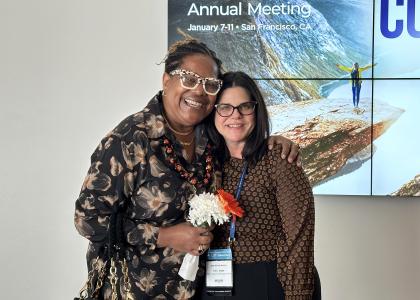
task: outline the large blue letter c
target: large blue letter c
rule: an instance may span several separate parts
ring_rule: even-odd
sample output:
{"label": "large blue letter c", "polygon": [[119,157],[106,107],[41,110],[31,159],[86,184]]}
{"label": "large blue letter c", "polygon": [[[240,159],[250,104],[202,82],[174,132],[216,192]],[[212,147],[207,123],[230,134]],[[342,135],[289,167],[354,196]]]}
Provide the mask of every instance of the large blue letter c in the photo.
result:
{"label": "large blue letter c", "polygon": [[[380,27],[382,35],[387,38],[396,38],[400,36],[403,30],[403,20],[396,20],[395,24],[396,24],[395,30],[394,31],[390,31],[388,25],[389,27],[389,0],[381,0],[381,12]],[[404,4],[404,0],[396,0],[396,5],[399,6],[403,6]]]}

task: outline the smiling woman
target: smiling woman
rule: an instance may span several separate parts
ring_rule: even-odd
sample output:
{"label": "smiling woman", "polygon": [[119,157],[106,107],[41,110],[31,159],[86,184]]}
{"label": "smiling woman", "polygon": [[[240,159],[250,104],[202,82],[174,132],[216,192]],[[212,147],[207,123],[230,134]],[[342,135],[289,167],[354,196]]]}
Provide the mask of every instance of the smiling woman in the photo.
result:
{"label": "smiling woman", "polygon": [[[93,274],[100,273],[95,267],[102,264],[109,259],[107,247],[111,215],[121,207],[124,215],[122,226],[125,237],[123,239],[127,254],[128,279],[131,284],[131,295],[133,299],[190,299],[194,294],[196,282],[184,280],[176,274],[185,253],[199,255],[199,249],[207,248],[213,237],[209,229],[192,227],[184,218],[187,202],[195,193],[206,192],[214,192],[220,184],[219,168],[217,162],[213,157],[213,148],[209,145],[204,126],[200,123],[212,110],[221,83],[219,79],[221,62],[207,46],[195,40],[186,40],[175,44],[171,47],[165,60],[165,72],[163,76],[163,91],[154,96],[145,109],[126,118],[102,140],[92,157],[92,164],[76,204],[75,221],[76,227],[81,234],[91,241],[87,255],[89,269]],[[119,289],[105,277],[99,298],[109,299],[114,291],[119,294]],[[99,264],[95,259],[99,256]]]}
{"label": "smiling woman", "polygon": [[[320,300],[320,284],[314,264],[314,200],[309,182],[302,168],[279,159],[278,148],[267,152],[267,139],[269,132],[269,123],[267,110],[263,97],[256,84],[248,75],[242,72],[228,72],[222,76],[223,85],[217,99],[216,109],[212,116],[213,123],[209,124],[209,134],[218,149],[219,161],[223,162],[223,189],[231,193],[235,192],[245,215],[232,226],[223,226],[215,229],[213,247],[229,249],[233,254],[233,296],[228,299],[249,300],[253,299],[266,300],[274,299],[299,300]],[[202,291],[202,299],[211,299]],[[211,287],[208,292],[213,293]]]}
{"label": "smiling woman", "polygon": [[163,99],[164,113],[171,127],[180,132],[191,132],[194,127],[199,123],[212,111],[215,101],[217,92],[220,88],[219,80],[211,79],[217,82],[217,88],[209,89],[209,78],[217,78],[218,74],[218,66],[211,57],[200,54],[194,54],[185,59],[178,69],[174,70],[169,73],[165,73],[163,77],[163,88],[164,94]]}
{"label": "smiling woman", "polygon": [[255,121],[254,110],[257,103],[251,97],[247,90],[240,86],[236,86],[225,90],[219,102],[216,106],[215,123],[218,132],[222,135],[232,157],[242,158],[242,151],[248,138],[255,126]]}

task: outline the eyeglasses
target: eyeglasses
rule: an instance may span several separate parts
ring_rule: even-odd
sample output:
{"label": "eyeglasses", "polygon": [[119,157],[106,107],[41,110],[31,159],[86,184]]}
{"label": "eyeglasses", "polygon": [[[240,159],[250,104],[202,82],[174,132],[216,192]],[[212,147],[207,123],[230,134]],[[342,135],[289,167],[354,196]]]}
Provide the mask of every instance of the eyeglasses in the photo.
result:
{"label": "eyeglasses", "polygon": [[187,70],[181,69],[177,69],[170,72],[170,75],[179,75],[181,84],[182,87],[188,89],[195,89],[200,83],[203,84],[204,91],[209,95],[216,95],[219,91],[222,85],[222,80],[214,78],[204,78],[200,76],[193,72]]}
{"label": "eyeglasses", "polygon": [[243,115],[249,115],[253,113],[257,104],[257,102],[244,102],[237,106],[234,106],[230,104],[224,104],[226,103],[221,104],[217,104],[215,105],[216,111],[220,116],[224,117],[228,117],[232,115],[235,109],[237,109],[240,114]]}

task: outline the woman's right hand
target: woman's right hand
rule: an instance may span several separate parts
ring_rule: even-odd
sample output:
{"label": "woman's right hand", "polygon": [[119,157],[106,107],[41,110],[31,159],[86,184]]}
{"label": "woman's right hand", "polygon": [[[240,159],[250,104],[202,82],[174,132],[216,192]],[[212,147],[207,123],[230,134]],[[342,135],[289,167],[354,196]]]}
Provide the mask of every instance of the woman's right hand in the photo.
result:
{"label": "woman's right hand", "polygon": [[208,228],[196,227],[192,226],[189,222],[185,222],[173,226],[165,227],[160,227],[159,232],[157,243],[158,247],[168,247],[172,248],[177,251],[191,254],[196,256],[202,254],[199,250],[201,244],[201,248],[205,249],[209,248],[210,244],[213,239],[213,234],[211,233],[212,227]]}

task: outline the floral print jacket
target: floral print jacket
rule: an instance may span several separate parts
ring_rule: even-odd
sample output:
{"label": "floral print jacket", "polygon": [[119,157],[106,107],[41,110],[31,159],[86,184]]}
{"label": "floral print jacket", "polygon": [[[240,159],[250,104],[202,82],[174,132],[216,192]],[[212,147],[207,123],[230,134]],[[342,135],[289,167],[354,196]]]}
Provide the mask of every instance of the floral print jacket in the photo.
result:
{"label": "floral print jacket", "polygon": [[[189,299],[195,294],[196,282],[184,280],[177,273],[185,253],[176,253],[172,248],[160,248],[156,246],[159,227],[173,225],[185,221],[188,200],[196,193],[215,190],[221,179],[220,167],[214,161],[209,185],[204,188],[196,188],[181,176],[168,161],[163,141],[165,137],[172,143],[175,155],[188,172],[194,172],[199,177],[205,176],[206,161],[205,154],[208,141],[203,124],[195,128],[195,157],[190,165],[185,159],[182,146],[177,142],[168,127],[162,113],[161,93],[158,93],[143,110],[126,118],[102,140],[91,157],[91,165],[76,203],[75,218],[75,225],[80,234],[90,240],[87,256],[89,271],[93,268],[95,257],[101,256],[108,237],[109,222],[113,209],[124,200],[127,206],[123,223],[124,236],[128,245],[129,260],[128,264],[129,278],[134,299]],[[110,299],[111,289],[108,278],[101,291],[103,299]],[[118,284],[121,291],[123,280],[119,280]],[[197,275],[202,276],[202,268]],[[104,262],[100,259],[99,264]]]}

